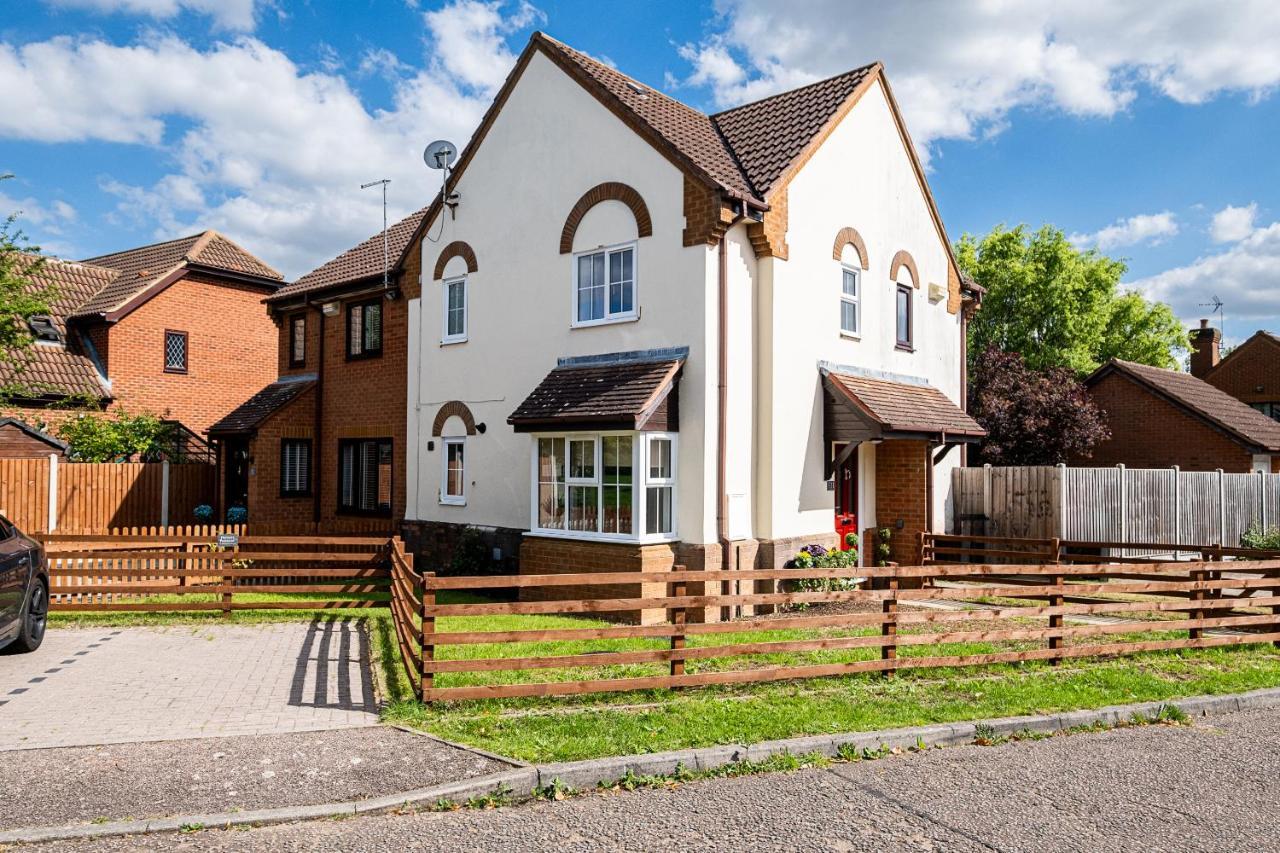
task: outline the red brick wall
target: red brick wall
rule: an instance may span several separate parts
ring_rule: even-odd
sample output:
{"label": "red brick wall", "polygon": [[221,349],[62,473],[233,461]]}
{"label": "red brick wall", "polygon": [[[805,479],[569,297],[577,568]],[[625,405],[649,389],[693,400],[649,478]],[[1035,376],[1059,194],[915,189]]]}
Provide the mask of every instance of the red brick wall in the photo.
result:
{"label": "red brick wall", "polygon": [[1122,464],[1134,468],[1161,468],[1176,465],[1187,471],[1209,471],[1220,468],[1228,472],[1249,472],[1251,463],[1251,454],[1224,433],[1206,424],[1118,373],[1110,373],[1090,388],[1092,399],[1102,409],[1112,437],[1096,445],[1091,456],[1072,460],[1072,465],[1107,466]]}
{"label": "red brick wall", "polygon": [[1280,402],[1280,343],[1266,335],[1258,335],[1243,344],[1204,379],[1210,384],[1246,403],[1263,402]]}
{"label": "red brick wall", "polygon": [[[107,329],[106,353],[100,352],[112,383],[113,407],[123,407],[134,413],[147,412],[177,419],[198,434],[277,377],[274,361],[277,331],[262,302],[264,291],[231,283],[216,284],[214,279],[192,276],[174,284]],[[185,374],[164,372],[165,330],[182,331],[188,334],[188,370]]]}
{"label": "red brick wall", "polygon": [[[931,467],[928,444],[922,441],[887,440],[876,446],[875,498],[876,502],[877,526],[890,528],[893,533],[890,543],[890,560],[907,566],[920,563],[917,544],[919,533],[927,529],[928,511],[928,479]],[[903,522],[902,528],[896,527],[899,520]]]}
{"label": "red brick wall", "polygon": [[[675,544],[640,545],[636,544],[584,541],[527,535],[522,540],[520,551],[520,571],[522,575],[543,574],[670,571],[675,563]],[[632,584],[567,586],[520,588],[520,601],[537,601],[662,596],[666,594],[666,584]],[[652,624],[664,621],[667,615],[660,609],[638,611],[634,610],[610,615],[621,621]]]}
{"label": "red brick wall", "polygon": [[299,438],[312,439],[312,490],[316,489],[315,476],[315,454],[313,419],[316,391],[312,388],[302,393],[283,409],[277,412],[261,424],[249,447],[252,458],[249,481],[249,506],[252,520],[261,523],[309,523],[313,521],[314,500],[312,496],[282,497],[280,490],[281,443],[284,438]]}

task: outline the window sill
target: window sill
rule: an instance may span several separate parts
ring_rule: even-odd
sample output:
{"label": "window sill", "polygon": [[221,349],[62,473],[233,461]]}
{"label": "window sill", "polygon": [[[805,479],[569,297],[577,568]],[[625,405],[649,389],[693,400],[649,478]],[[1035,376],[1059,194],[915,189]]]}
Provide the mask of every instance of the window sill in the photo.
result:
{"label": "window sill", "polygon": [[915,351],[914,347],[909,344],[899,343],[895,345],[895,350],[902,352],[910,353],[914,353]]}
{"label": "window sill", "polygon": [[179,368],[165,367],[163,372],[167,374],[171,374],[184,375],[188,373],[188,370],[185,368]]}
{"label": "window sill", "polygon": [[583,321],[572,321],[570,325],[571,329],[589,328],[593,327],[638,322],[640,318],[639,312],[633,314],[597,320]]}
{"label": "window sill", "polygon": [[442,339],[440,342],[441,347],[465,343],[468,341],[468,337],[464,336],[463,337],[449,338]]}
{"label": "window sill", "polygon": [[351,354],[349,352],[346,356],[346,361],[350,362],[376,359],[382,357],[382,350],[368,352],[357,354]]}
{"label": "window sill", "polygon": [[840,330],[840,338],[853,341],[861,341],[861,334]]}
{"label": "window sill", "polygon": [[665,535],[645,535],[639,536],[628,534],[607,534],[582,531],[570,531],[551,529],[541,529],[535,527],[528,531],[528,535],[568,540],[633,545],[641,545],[670,543],[680,541],[676,534]]}
{"label": "window sill", "polygon": [[450,498],[440,497],[438,500],[439,505],[444,506],[466,507],[467,503],[466,499]]}

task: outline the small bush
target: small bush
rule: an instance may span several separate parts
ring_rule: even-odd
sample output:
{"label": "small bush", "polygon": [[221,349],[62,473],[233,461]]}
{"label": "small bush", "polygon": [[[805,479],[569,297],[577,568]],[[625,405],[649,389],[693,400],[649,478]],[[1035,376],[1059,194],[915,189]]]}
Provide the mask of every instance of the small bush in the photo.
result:
{"label": "small bush", "polygon": [[196,520],[202,523],[208,523],[212,521],[214,513],[211,505],[207,504],[202,504],[195,507],[193,511],[193,515]]}
{"label": "small bush", "polygon": [[1259,522],[1253,521],[1242,535],[1241,540],[1241,547],[1263,550],[1280,550],[1280,528],[1276,527],[1264,528]]}
{"label": "small bush", "polygon": [[227,509],[226,516],[226,523],[232,525],[237,525],[246,523],[248,518],[248,511],[246,507],[240,506],[232,506]]}

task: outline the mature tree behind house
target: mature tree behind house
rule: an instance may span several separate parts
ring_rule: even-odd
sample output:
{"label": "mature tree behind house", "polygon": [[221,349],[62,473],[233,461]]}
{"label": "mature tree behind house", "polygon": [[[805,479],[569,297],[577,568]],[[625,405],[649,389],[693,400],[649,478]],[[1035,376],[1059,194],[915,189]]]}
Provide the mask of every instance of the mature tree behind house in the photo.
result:
{"label": "mature tree behind house", "polygon": [[[26,321],[34,315],[51,313],[50,300],[53,295],[52,287],[39,283],[38,276],[42,262],[37,256],[38,248],[30,244],[16,223],[19,213],[13,212],[0,221],[0,402],[22,389],[21,374],[25,354],[35,341]],[[7,179],[12,175],[0,175],[0,181]]]}
{"label": "mature tree behind house", "polygon": [[1052,367],[1042,370],[1031,370],[1016,353],[1005,353],[992,345],[978,355],[970,389],[970,414],[989,431],[976,460],[994,465],[1043,465],[1064,462],[1070,457],[1088,453],[1097,442],[1110,436],[1102,415],[1072,371],[1064,367]]}
{"label": "mature tree behind house", "polygon": [[1126,270],[1125,263],[1094,250],[1081,250],[1071,243],[1060,229],[1047,225],[1032,233],[1024,224],[1010,230],[1000,225],[980,239],[966,234],[955,247],[960,268],[988,290],[969,328],[970,367],[975,373],[982,370],[976,356],[993,346],[1002,351],[1020,353],[1026,365],[1035,370],[1064,366],[1078,375],[1085,375],[1113,357],[1161,367],[1175,367],[1187,345],[1187,333],[1168,305],[1149,302],[1136,292],[1120,290],[1119,282]]}

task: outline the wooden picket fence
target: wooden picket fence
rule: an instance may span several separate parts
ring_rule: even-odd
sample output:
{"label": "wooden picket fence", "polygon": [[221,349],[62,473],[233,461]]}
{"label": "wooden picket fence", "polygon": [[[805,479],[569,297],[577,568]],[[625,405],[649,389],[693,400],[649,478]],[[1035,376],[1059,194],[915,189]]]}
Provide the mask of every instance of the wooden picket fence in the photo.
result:
{"label": "wooden picket fence", "polygon": [[[425,702],[551,696],[768,682],[855,674],[1040,661],[1056,664],[1067,659],[1280,641],[1280,560],[1235,561],[1225,577],[1222,563],[1125,563],[1122,578],[1111,578],[1112,567],[1086,563],[967,564],[812,570],[696,571],[581,573],[503,577],[442,577],[414,571],[410,561],[393,559],[392,609],[405,665],[419,697]],[[439,618],[505,615],[600,615],[653,608],[666,610],[666,624],[506,630],[439,630]],[[575,598],[547,601],[438,603],[437,592],[462,591],[483,595],[501,588],[611,586],[666,583],[666,595],[623,598]],[[641,639],[660,641],[660,647],[642,650],[476,657],[449,654],[455,647],[487,645],[498,651],[510,645]],[[693,623],[688,618],[694,610],[738,605],[813,606],[864,602],[872,612],[799,613],[728,622]],[[749,658],[782,653],[799,655],[855,649],[871,650],[864,660],[751,666]],[[713,642],[717,635],[769,632],[789,629],[855,632],[845,636],[823,633],[810,639]],[[795,592],[793,581],[804,579],[844,580],[857,576],[880,588]],[[721,588],[720,581],[774,582],[779,591],[742,594],[689,594],[689,587]],[[666,670],[643,676],[582,678],[582,669],[655,664]],[[504,681],[502,673],[559,669],[565,680]],[[1004,602],[982,609],[923,609],[944,602],[965,603],[981,600]],[[1068,617],[1114,615],[1126,621],[1067,626]],[[695,669],[699,661],[749,659],[734,669]],[[957,654],[951,646],[968,643],[988,644],[996,651]],[[468,673],[466,686],[440,686],[441,676]],[[1244,590],[1251,596],[1246,603],[1224,593]],[[971,622],[951,631],[935,627]]]}
{"label": "wooden picket fence", "polygon": [[386,536],[240,535],[235,547],[218,547],[216,534],[209,529],[192,532],[169,531],[163,534],[47,534],[43,537],[50,580],[51,611],[71,612],[220,611],[226,617],[236,610],[331,609],[387,607],[390,597],[389,540]]}

